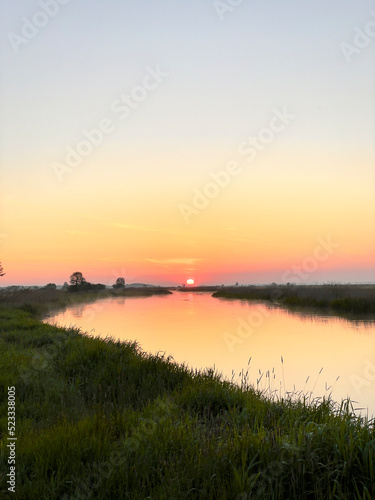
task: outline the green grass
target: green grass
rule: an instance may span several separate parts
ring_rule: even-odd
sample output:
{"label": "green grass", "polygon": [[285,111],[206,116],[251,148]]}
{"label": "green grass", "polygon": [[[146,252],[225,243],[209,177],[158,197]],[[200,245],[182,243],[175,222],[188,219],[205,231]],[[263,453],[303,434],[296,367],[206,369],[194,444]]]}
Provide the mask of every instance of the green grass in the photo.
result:
{"label": "green grass", "polygon": [[329,311],[336,314],[345,316],[352,315],[375,315],[375,285],[279,285],[259,286],[255,286],[224,287],[213,293],[213,297],[230,299],[263,300],[270,301],[276,304],[292,308],[312,308]]}
{"label": "green grass", "polygon": [[70,292],[62,290],[57,290],[42,288],[36,290],[30,289],[19,290],[14,292],[4,291],[0,291],[0,304],[12,307],[20,308],[37,316],[41,317],[51,311],[60,309],[71,306],[78,303],[87,303],[106,298],[121,297],[149,297],[155,295],[165,295],[173,293],[167,289],[162,287],[137,288],[128,287],[123,289],[108,289],[97,291]]}
{"label": "green grass", "polygon": [[213,370],[191,371],[167,358],[146,354],[134,343],[88,337],[76,329],[64,329],[41,323],[27,311],[1,306],[0,311],[0,459],[3,465],[0,470],[0,498],[7,498],[7,402],[7,386],[16,386],[17,490],[8,498],[38,500],[98,498],[103,499],[236,499],[375,499],[375,432],[373,423],[354,416],[348,402],[338,408],[328,399],[308,401],[271,400],[245,384],[238,387],[222,380]]}

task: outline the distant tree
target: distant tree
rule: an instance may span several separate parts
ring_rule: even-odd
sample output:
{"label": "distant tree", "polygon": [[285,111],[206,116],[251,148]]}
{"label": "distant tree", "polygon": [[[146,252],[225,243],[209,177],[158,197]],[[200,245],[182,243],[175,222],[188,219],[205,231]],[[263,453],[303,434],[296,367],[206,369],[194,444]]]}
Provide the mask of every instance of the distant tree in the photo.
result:
{"label": "distant tree", "polygon": [[86,283],[86,279],[83,276],[81,272],[74,272],[70,277],[70,284],[78,288],[78,286],[84,284],[82,283]]}
{"label": "distant tree", "polygon": [[125,286],[125,279],[122,277],[120,277],[116,279],[116,283],[113,286],[113,288],[124,288]]}
{"label": "distant tree", "polygon": [[63,287],[62,285],[62,290],[66,291],[67,290],[69,286],[67,282],[64,282]]}
{"label": "distant tree", "polygon": [[235,284],[236,287],[240,285],[239,284],[237,281]]}
{"label": "distant tree", "polygon": [[57,288],[56,284],[52,283],[48,283],[44,288],[50,290],[56,290]]}
{"label": "distant tree", "polygon": [[7,273],[3,273],[3,268],[0,262],[0,277],[5,275]]}

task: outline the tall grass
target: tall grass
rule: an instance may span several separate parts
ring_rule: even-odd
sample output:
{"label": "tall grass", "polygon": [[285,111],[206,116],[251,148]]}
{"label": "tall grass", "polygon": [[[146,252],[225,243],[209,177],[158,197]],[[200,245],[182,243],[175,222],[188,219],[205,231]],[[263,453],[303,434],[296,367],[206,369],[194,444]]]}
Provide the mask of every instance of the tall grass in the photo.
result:
{"label": "tall grass", "polygon": [[147,297],[157,295],[172,294],[169,290],[163,287],[129,287],[122,289],[107,289],[96,291],[85,291],[73,293],[68,291],[42,288],[36,290],[30,289],[26,289],[14,291],[0,290],[0,303],[9,307],[14,307],[22,309],[40,317],[53,310],[68,307],[78,303],[85,303],[107,298],[118,297]]}
{"label": "tall grass", "polygon": [[161,355],[154,356],[144,352],[134,343],[88,337],[77,329],[64,329],[44,324],[25,311],[0,307],[0,429],[1,433],[0,450],[0,496],[6,498],[7,448],[6,387],[16,386],[17,483],[15,499],[38,500],[98,498],[103,499],[236,499],[375,499],[375,423],[354,416],[348,401],[337,407],[330,399],[293,401],[288,398],[273,400],[245,383],[240,387],[222,379],[214,370],[194,371]]}
{"label": "tall grass", "polygon": [[375,314],[375,285],[334,285],[279,285],[257,286],[224,287],[213,293],[213,297],[233,299],[265,300],[289,307],[309,307],[330,310],[338,314]]}

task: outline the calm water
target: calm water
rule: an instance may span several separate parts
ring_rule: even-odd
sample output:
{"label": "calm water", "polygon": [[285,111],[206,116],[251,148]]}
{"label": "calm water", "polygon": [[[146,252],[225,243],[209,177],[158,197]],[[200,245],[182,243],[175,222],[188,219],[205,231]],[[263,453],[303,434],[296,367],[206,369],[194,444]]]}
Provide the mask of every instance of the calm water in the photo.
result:
{"label": "calm water", "polygon": [[136,340],[145,351],[153,353],[164,351],[178,362],[184,362],[195,368],[214,367],[227,378],[238,381],[241,377],[240,373],[248,371],[248,378],[255,386],[282,394],[288,391],[301,391],[318,396],[327,395],[330,391],[335,400],[350,397],[355,403],[356,408],[369,408],[369,415],[375,415],[375,322],[349,321],[335,317],[304,313],[295,313],[259,302],[233,301],[212,298],[209,293],[188,293],[174,292],[173,295],[142,298],[121,298],[105,299],[89,304],[74,306],[59,314],[50,317],[46,321],[66,326],[75,325],[92,334],[103,337],[110,336],[124,340]]}

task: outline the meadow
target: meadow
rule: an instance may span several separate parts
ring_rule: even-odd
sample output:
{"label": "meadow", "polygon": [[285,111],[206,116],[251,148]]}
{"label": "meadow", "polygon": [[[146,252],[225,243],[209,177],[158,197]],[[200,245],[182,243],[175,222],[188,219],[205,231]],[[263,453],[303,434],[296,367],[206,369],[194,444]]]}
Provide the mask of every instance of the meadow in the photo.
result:
{"label": "meadow", "polygon": [[263,286],[255,286],[221,287],[213,293],[213,297],[231,299],[260,300],[270,301],[276,304],[291,308],[313,308],[328,311],[340,315],[368,315],[375,314],[375,285],[355,285],[351,284],[347,285],[336,284],[314,285],[281,285],[274,284]]}
{"label": "meadow", "polygon": [[[354,415],[349,400],[338,406],[328,398],[312,400],[302,395],[296,400],[289,397],[272,398],[250,386],[245,373],[240,387],[224,380],[214,370],[194,371],[162,355],[151,355],[144,352],[133,342],[119,342],[110,337],[103,339],[91,337],[75,328],[64,329],[42,323],[39,318],[38,294],[33,301],[25,294],[25,302],[18,296],[15,302],[0,300],[0,413],[1,449],[0,491],[3,498],[30,499],[80,499],[89,498],[112,499],[253,499],[370,499],[375,497],[375,422]],[[16,493],[9,494],[7,482],[7,387],[15,386],[16,400]],[[56,307],[56,301],[45,302],[43,308]]]}
{"label": "meadow", "polygon": [[167,295],[173,293],[164,287],[128,287],[120,289],[107,288],[96,291],[86,291],[72,292],[45,287],[37,289],[28,288],[12,291],[0,290],[0,304],[6,306],[15,307],[31,313],[40,317],[55,310],[60,310],[76,304],[91,302],[102,299],[118,297],[149,297],[155,295]]}

